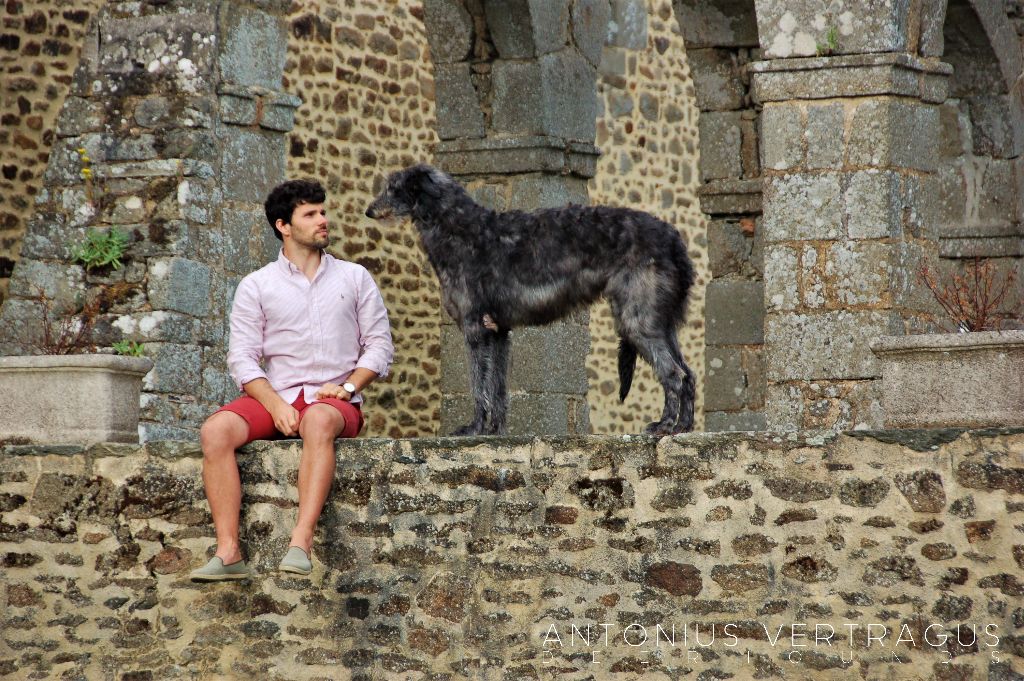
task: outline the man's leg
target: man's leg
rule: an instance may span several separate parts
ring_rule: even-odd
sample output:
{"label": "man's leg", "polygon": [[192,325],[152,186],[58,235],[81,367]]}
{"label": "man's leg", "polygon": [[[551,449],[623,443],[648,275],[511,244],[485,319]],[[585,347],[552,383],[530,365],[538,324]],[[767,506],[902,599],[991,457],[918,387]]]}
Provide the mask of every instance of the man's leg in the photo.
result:
{"label": "man's leg", "polygon": [[239,414],[221,410],[206,420],[200,431],[200,438],[203,455],[203,481],[215,528],[217,540],[216,556],[220,557],[225,564],[230,564],[242,559],[239,544],[239,519],[241,500],[241,487],[235,451],[248,440],[249,425]]}
{"label": "man's leg", "polygon": [[299,509],[297,522],[291,537],[290,545],[299,547],[309,555],[313,540],[314,530],[333,482],[336,465],[334,440],[345,428],[345,418],[337,409],[327,404],[312,404],[303,413],[298,431],[303,441],[303,449],[299,465],[298,482]]}

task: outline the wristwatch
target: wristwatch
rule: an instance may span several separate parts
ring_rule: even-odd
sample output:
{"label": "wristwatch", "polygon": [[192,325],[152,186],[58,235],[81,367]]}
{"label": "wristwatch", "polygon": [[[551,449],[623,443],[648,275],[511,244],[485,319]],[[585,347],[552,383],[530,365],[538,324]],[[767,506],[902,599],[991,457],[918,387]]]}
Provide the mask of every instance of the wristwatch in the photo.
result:
{"label": "wristwatch", "polygon": [[349,382],[345,382],[342,386],[343,389],[351,395],[349,396],[354,396],[357,391],[356,387],[353,383]]}

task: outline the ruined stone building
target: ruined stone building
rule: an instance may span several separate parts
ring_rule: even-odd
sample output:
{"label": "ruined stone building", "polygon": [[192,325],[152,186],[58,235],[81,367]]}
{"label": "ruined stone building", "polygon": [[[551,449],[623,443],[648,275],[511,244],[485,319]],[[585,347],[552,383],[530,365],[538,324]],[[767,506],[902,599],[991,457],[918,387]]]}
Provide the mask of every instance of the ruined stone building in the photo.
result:
{"label": "ruined stone building", "polygon": [[[1020,217],[1021,74],[1020,7],[1015,1],[824,2],[645,0],[337,0],[333,2],[64,2],[60,0],[7,0],[0,40],[3,81],[0,193],[0,264],[4,353],[32,351],[40,326],[39,291],[66,308],[104,281],[120,292],[95,332],[101,347],[124,338],[143,342],[156,364],[145,385],[143,427],[149,439],[189,437],[209,410],[235,392],[224,367],[226,314],[235,281],[270,258],[275,245],[259,209],[267,188],[286,176],[318,176],[328,188],[337,255],[366,265],[379,282],[390,310],[398,354],[392,378],[374,387],[368,435],[417,436],[451,428],[468,406],[460,338],[439,310],[436,282],[409,225],[378,225],[361,215],[380,176],[413,162],[432,161],[454,174],[483,202],[499,208],[530,208],[574,201],[626,205],[651,212],[679,227],[700,270],[682,337],[684,353],[698,373],[701,423],[708,431],[879,426],[878,367],[866,344],[874,336],[930,327],[931,301],[915,275],[923,262],[954,269],[965,256],[994,256],[1007,268],[1022,256]],[[603,303],[584,316],[516,335],[511,379],[513,432],[637,432],[659,408],[660,390],[645,366],[624,406],[616,400],[615,335]],[[113,226],[133,235],[125,268],[101,275],[87,274],[68,257],[87,227]]]}

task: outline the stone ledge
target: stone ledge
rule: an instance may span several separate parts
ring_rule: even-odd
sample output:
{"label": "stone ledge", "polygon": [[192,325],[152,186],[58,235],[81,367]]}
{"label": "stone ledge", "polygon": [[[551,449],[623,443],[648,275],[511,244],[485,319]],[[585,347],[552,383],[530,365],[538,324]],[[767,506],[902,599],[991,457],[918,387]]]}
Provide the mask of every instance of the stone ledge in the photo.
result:
{"label": "stone ledge", "polygon": [[758,178],[743,180],[717,180],[708,182],[698,188],[697,192],[703,212],[710,215],[743,215],[760,214],[762,210],[762,190],[763,180]]}
{"label": "stone ledge", "polygon": [[447,140],[439,142],[435,149],[436,163],[452,175],[505,174],[516,174],[526,172],[555,172],[589,178],[596,174],[596,161],[601,151],[592,144],[568,141],[560,138],[547,136],[511,136],[494,138]]}
{"label": "stone ledge", "polygon": [[952,72],[951,65],[935,60],[924,60],[901,53],[885,53],[844,56],[783,59],[755,62],[746,66],[751,76],[753,99],[759,103],[794,100],[887,95],[914,97],[930,103],[942,103],[947,99],[948,77]]}

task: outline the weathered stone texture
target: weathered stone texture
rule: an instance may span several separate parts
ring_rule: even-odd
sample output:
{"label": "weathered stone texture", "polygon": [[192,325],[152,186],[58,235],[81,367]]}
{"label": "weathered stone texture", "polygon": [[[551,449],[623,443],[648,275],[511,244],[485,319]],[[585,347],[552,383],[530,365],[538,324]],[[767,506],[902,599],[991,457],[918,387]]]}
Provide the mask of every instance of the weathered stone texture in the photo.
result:
{"label": "weathered stone texture", "polygon": [[[1016,538],[1024,507],[1013,454],[1024,445],[1024,430],[932,432],[926,443],[917,431],[860,431],[837,435],[636,437],[367,440],[338,443],[338,478],[314,542],[312,576],[285,576],[275,571],[295,508],[296,441],[253,443],[239,458],[246,495],[241,518],[243,549],[254,576],[240,583],[196,585],[186,575],[207,560],[214,538],[199,479],[201,458],[194,443],[69,447],[4,445],[0,453],[0,659],[25,676],[98,677],[114,667],[126,678],[171,678],[180,667],[206,678],[270,677],[308,679],[365,673],[447,675],[457,679],[509,672],[540,679],[550,658],[574,674],[594,674],[592,655],[578,653],[586,640],[607,668],[642,670],[658,638],[699,634],[705,653],[686,663],[701,678],[751,678],[771,659],[802,678],[825,681],[854,655],[864,676],[913,680],[944,666],[947,647],[922,644],[922,637],[956,636],[956,625],[991,624],[1000,641],[993,648],[965,637],[955,656],[959,678],[986,678],[992,649],[1015,675],[1024,668],[1024,651],[1018,644],[1024,546]],[[971,500],[982,517],[966,522],[945,507],[944,497]],[[828,648],[813,637],[831,627],[835,636]],[[730,633],[751,656],[730,654]],[[78,638],[72,655],[65,644],[69,630]],[[901,632],[904,638],[895,661],[892,643]],[[678,503],[660,505],[672,489]]]}

